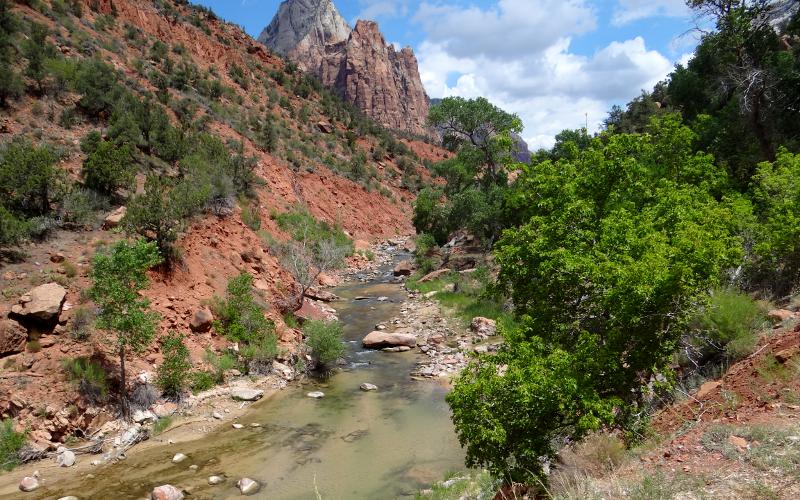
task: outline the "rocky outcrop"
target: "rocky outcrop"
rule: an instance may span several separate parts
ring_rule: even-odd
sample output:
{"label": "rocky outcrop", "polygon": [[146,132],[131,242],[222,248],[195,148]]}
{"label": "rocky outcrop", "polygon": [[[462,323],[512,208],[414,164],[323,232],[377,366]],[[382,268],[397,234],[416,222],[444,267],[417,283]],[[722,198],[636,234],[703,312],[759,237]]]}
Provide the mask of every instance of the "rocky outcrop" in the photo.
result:
{"label": "rocky outcrop", "polygon": [[48,283],[35,288],[20,298],[20,305],[11,309],[14,315],[44,322],[50,322],[56,320],[59,315],[67,293],[66,289],[57,283]]}
{"label": "rocky outcrop", "polygon": [[282,3],[276,16],[259,37],[260,41],[276,52],[296,62],[300,68],[318,76],[323,84],[334,89],[347,101],[386,127],[422,135],[430,133],[425,126],[430,102],[422,84],[415,55],[409,46],[398,51],[386,41],[375,22],[359,20],[352,32],[330,0],[287,0]]}
{"label": "rocky outcrop", "polygon": [[0,323],[0,356],[2,356],[19,353],[25,350],[27,338],[27,330],[14,320],[2,320]]}

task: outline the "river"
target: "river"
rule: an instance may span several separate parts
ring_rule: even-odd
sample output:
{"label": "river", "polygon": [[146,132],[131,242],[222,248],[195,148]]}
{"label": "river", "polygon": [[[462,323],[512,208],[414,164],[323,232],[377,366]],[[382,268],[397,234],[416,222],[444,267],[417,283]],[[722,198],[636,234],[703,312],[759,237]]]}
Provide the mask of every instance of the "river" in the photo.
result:
{"label": "river", "polygon": [[[92,478],[61,485],[72,490],[66,491],[52,483],[40,492],[58,496],[69,494],[100,499],[145,498],[156,485],[170,484],[191,490],[189,498],[208,499],[242,498],[234,483],[241,477],[256,478],[263,486],[252,498],[287,499],[317,499],[316,490],[323,499],[386,499],[407,497],[441,479],[447,471],[463,469],[463,453],[457,442],[444,398],[447,391],[446,385],[433,381],[415,381],[409,377],[418,355],[415,351],[403,353],[388,353],[363,350],[360,341],[377,323],[386,322],[399,314],[402,301],[406,298],[405,291],[386,274],[370,283],[347,284],[332,290],[343,299],[333,304],[343,324],[347,345],[346,366],[338,373],[326,380],[291,385],[273,396],[255,404],[239,421],[246,428],[237,430],[228,425],[188,443],[155,446],[132,454],[126,460],[98,468]],[[211,486],[206,482],[209,475],[224,475],[227,479],[222,485]],[[358,387],[366,381],[380,387],[377,392],[363,392]],[[174,465],[170,459],[179,451],[190,458]],[[326,393],[323,399],[310,399],[306,394],[317,389]]]}

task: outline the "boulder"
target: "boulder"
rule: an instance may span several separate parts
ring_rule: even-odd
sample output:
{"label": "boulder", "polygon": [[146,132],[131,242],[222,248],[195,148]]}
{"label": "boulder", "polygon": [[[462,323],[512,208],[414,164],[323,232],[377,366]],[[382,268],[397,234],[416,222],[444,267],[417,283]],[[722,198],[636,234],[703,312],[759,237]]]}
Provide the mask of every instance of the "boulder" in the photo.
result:
{"label": "boulder", "polygon": [[231,391],[231,396],[234,400],[247,401],[255,401],[262,398],[265,392],[262,390],[247,388],[232,388]]}
{"label": "boulder", "polygon": [[272,371],[277,374],[282,378],[286,380],[292,380],[294,377],[294,372],[292,368],[285,364],[279,362],[274,360],[272,367]]}
{"label": "boulder", "polygon": [[127,208],[123,206],[116,209],[109,214],[104,220],[103,227],[106,229],[111,229],[117,227],[125,216]]}
{"label": "boulder", "polygon": [[421,283],[432,281],[437,279],[453,271],[448,268],[443,268],[432,272],[420,278],[418,282]]}
{"label": "boulder", "polygon": [[250,495],[258,492],[260,488],[260,484],[256,481],[249,478],[242,478],[237,482],[237,486],[243,495]]}
{"label": "boulder", "polygon": [[76,459],[74,452],[67,450],[59,454],[57,458],[57,464],[61,467],[71,467],[75,465]]}
{"label": "boulder", "polygon": [[370,383],[363,383],[359,386],[361,390],[366,392],[373,391],[377,391],[378,389],[379,388],[375,385]]}
{"label": "boulder", "polygon": [[333,133],[333,128],[331,124],[324,121],[320,121],[317,123],[317,127],[322,133],[329,134]]}
{"label": "boulder", "polygon": [[783,309],[776,309],[768,312],[768,317],[772,320],[774,324],[780,324],[787,320],[794,318],[794,313],[791,311]]}
{"label": "boulder", "polygon": [[195,312],[190,322],[190,329],[195,332],[206,332],[211,329],[214,319],[213,313],[207,308],[202,308]]}
{"label": "boulder", "polygon": [[22,306],[21,310],[17,308],[17,312],[20,316],[44,322],[53,322],[57,320],[59,315],[67,293],[66,289],[57,283],[47,283],[33,289],[20,299]]}
{"label": "boulder", "polygon": [[151,494],[151,500],[183,500],[184,496],[181,490],[171,485],[167,484],[154,488]]}
{"label": "boulder", "polygon": [[482,336],[492,336],[496,335],[497,328],[496,321],[488,318],[482,317],[476,317],[472,319],[470,326],[470,330],[475,333]]}
{"label": "boulder", "polygon": [[25,350],[28,335],[27,330],[14,320],[0,320],[0,356],[4,356],[19,353]]}
{"label": "boulder", "polygon": [[395,267],[393,271],[394,276],[411,276],[414,267],[412,260],[405,260],[398,263]]}
{"label": "boulder", "polygon": [[384,331],[372,331],[362,341],[363,346],[367,348],[378,349],[388,347],[406,346],[410,348],[416,346],[416,337],[412,334],[395,332],[391,333]]}
{"label": "boulder", "polygon": [[311,288],[306,293],[306,297],[324,302],[332,302],[340,299],[338,296],[330,292],[322,290]]}
{"label": "boulder", "polygon": [[19,484],[19,489],[24,492],[30,492],[36,490],[39,486],[39,481],[34,477],[24,477]]}
{"label": "boulder", "polygon": [[151,421],[155,421],[158,417],[152,411],[146,410],[137,410],[132,414],[132,418],[134,422],[139,424]]}

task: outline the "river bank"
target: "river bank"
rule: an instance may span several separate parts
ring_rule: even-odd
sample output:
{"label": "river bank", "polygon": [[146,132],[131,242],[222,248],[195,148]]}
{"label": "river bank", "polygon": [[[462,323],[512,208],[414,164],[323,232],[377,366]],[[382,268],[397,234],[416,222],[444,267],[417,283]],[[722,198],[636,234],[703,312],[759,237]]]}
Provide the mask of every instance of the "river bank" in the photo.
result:
{"label": "river bank", "polygon": [[[372,268],[349,271],[345,284],[334,289],[343,299],[334,304],[345,322],[349,351],[347,364],[328,382],[298,378],[290,383],[284,373],[240,382],[239,386],[265,391],[263,400],[256,403],[232,401],[227,387],[199,395],[189,411],[163,433],[111,458],[108,464],[95,465],[95,456],[80,456],[75,466],[61,469],[50,460],[24,466],[0,480],[0,495],[18,496],[17,484],[21,477],[39,472],[40,490],[26,494],[26,498],[49,498],[67,495],[102,495],[114,476],[130,476],[130,468],[137,471],[123,490],[137,496],[152,489],[154,478],[163,478],[199,498],[216,498],[234,494],[236,464],[213,456],[230,454],[244,441],[269,448],[279,443],[284,460],[264,457],[275,470],[258,478],[275,493],[275,476],[301,474],[305,467],[323,461],[327,463],[342,462],[343,468],[334,473],[320,471],[319,481],[323,490],[343,491],[351,486],[341,479],[352,475],[354,471],[371,469],[376,481],[361,481],[365,488],[387,488],[383,478],[391,468],[404,471],[389,483],[399,493],[411,494],[439,479],[446,470],[461,466],[463,457],[451,428],[444,397],[449,388],[447,382],[422,384],[408,377],[425,358],[425,350],[430,338],[448,327],[436,305],[412,292],[411,297],[385,269],[399,246],[395,244],[376,248]],[[403,353],[368,352],[360,348],[360,339],[372,329],[382,326],[395,329],[418,328],[421,350]],[[353,447],[371,449],[406,449],[406,464],[341,460],[352,455]],[[304,419],[314,420],[321,406],[337,419],[335,427],[326,429],[324,422],[310,422],[305,426],[294,425]],[[225,478],[227,486],[210,491],[203,474],[206,469]],[[304,485],[288,479],[279,498],[291,498],[299,491],[308,492]],[[407,433],[426,434],[428,443],[422,452],[404,438]],[[191,458],[179,471],[170,459],[178,452]],[[368,395],[359,390],[360,384],[378,382],[378,393]],[[305,395],[316,390],[326,392],[323,400],[315,401]],[[351,414],[352,406],[362,408],[354,422],[341,413]],[[442,460],[442,448],[449,451]],[[224,447],[226,439],[235,444]],[[151,471],[142,477],[141,470]],[[310,483],[318,476],[315,470]]]}

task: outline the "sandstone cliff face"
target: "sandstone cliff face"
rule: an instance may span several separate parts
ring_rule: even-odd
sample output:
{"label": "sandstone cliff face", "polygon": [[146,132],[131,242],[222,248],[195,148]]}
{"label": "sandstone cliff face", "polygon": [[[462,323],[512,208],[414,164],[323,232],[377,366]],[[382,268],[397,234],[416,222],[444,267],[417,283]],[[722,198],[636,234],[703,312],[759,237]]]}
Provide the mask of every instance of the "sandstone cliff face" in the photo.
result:
{"label": "sandstone cliff face", "polygon": [[429,100],[421,81],[416,58],[411,48],[407,47],[399,51],[386,42],[376,23],[371,21],[358,21],[352,32],[330,0],[287,0],[282,3],[276,16],[258,39],[275,51],[292,59],[304,70],[317,75],[324,85],[333,88],[346,100],[387,128],[424,135],[428,134],[425,124],[429,108]]}

